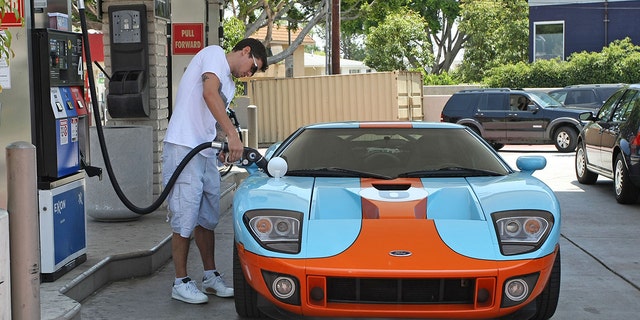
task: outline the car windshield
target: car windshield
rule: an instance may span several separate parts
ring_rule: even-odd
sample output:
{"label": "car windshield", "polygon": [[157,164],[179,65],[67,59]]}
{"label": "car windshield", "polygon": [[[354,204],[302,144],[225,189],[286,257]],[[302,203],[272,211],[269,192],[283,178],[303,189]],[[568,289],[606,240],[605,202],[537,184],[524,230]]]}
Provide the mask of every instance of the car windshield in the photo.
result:
{"label": "car windshield", "polygon": [[463,128],[308,128],[284,142],[275,155],[284,158],[288,163],[288,176],[367,177],[383,179],[391,179],[399,177],[459,177],[504,175],[509,173],[510,169],[497,155],[494,150],[468,129]]}
{"label": "car windshield", "polygon": [[544,108],[547,108],[552,107],[550,108],[559,107],[563,107],[562,103],[556,100],[546,93],[542,92],[529,92],[531,96],[532,100],[533,100],[540,106]]}

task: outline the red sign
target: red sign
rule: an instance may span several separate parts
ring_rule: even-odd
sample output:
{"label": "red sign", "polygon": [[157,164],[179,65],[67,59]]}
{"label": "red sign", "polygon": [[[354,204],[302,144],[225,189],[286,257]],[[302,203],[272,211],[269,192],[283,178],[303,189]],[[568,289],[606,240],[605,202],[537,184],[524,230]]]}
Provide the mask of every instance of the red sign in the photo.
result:
{"label": "red sign", "polygon": [[203,23],[172,23],[173,55],[194,55],[204,47],[204,38]]}
{"label": "red sign", "polygon": [[[7,6],[4,8],[5,14],[3,17],[0,17],[1,27],[22,27],[22,17],[24,17],[24,0],[8,0],[5,5]],[[13,12],[15,11],[17,12],[18,16]]]}

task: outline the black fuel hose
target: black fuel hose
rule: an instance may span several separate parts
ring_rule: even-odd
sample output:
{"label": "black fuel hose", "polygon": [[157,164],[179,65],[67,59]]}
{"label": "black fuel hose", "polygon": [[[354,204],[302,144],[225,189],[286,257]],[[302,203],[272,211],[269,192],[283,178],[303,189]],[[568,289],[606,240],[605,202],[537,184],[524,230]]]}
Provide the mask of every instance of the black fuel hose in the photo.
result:
{"label": "black fuel hose", "polygon": [[[227,151],[227,144],[219,142],[207,142],[199,145],[190,151],[180,163],[169,180],[163,191],[156,200],[149,207],[139,207],[133,204],[124,194],[115,177],[106,145],[102,125],[100,119],[99,107],[96,99],[95,80],[93,76],[93,72],[89,41],[86,18],[84,0],[78,0],[78,7],[84,46],[84,50],[92,104],[98,138],[106,169],[112,185],[118,197],[127,208],[133,212],[142,215],[154,212],[163,203],[178,177],[188,162],[199,152],[207,148],[215,148],[223,151]],[[260,157],[261,162],[265,162],[264,158]]]}

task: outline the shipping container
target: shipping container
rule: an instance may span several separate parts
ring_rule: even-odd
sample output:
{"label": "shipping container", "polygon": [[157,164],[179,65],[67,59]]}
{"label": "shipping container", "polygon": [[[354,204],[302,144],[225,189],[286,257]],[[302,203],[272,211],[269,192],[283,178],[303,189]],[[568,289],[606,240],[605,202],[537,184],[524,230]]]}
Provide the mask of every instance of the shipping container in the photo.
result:
{"label": "shipping container", "polygon": [[247,84],[247,92],[252,104],[257,106],[258,130],[258,143],[262,146],[282,140],[299,127],[311,123],[338,121],[384,121],[407,120],[420,121],[424,120],[422,104],[423,97],[422,75],[417,72],[395,71],[360,74],[270,79],[251,79]]}

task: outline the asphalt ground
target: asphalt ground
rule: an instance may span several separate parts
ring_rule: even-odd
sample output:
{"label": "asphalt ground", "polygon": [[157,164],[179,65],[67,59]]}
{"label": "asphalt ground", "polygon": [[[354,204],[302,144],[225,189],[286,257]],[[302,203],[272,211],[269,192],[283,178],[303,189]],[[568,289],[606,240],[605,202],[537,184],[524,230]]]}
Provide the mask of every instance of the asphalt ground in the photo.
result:
{"label": "asphalt ground", "polygon": [[[580,185],[575,178],[573,163],[574,154],[558,153],[553,146],[505,146],[500,153],[514,169],[517,156],[525,155],[544,155],[547,159],[547,167],[533,174],[550,186],[558,196],[562,210],[562,236],[560,240],[562,256],[561,290],[559,304],[553,319],[565,320],[638,319],[640,314],[640,234],[640,203],[632,205],[620,205],[615,201],[611,180],[600,178],[595,185],[588,186]],[[235,312],[233,298],[219,298],[212,295],[206,305],[191,305],[171,299],[171,283],[175,274],[171,260],[150,275],[112,282],[81,302],[81,319],[223,319],[228,320],[241,319]],[[230,212],[225,212],[221,219],[216,235],[216,262],[228,284],[232,283],[232,256],[233,234]],[[193,244],[189,256],[189,273],[195,280],[202,278],[201,261]]]}

